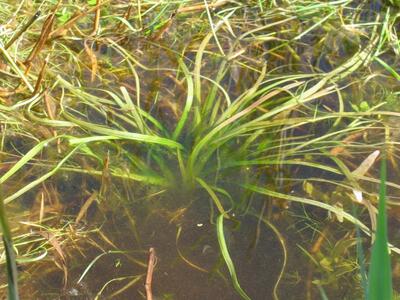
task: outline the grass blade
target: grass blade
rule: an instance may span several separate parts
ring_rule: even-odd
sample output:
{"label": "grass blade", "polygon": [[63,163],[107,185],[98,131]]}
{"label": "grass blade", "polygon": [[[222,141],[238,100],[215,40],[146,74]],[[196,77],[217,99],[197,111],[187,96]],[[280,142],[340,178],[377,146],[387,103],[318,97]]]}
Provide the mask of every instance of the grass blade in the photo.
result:
{"label": "grass blade", "polygon": [[181,67],[187,82],[187,97],[185,106],[180,119],[174,131],[173,136],[173,140],[177,140],[188,118],[193,102],[194,93],[193,80],[187,68],[182,59],[178,60],[180,67]]}
{"label": "grass blade", "polygon": [[[365,297],[363,298],[365,299],[368,292],[368,280],[366,268],[364,250],[362,245],[362,241],[361,232],[359,227],[356,223],[355,228],[356,226],[356,232],[357,242],[356,247],[358,264],[360,265],[361,285],[363,289]],[[352,206],[353,214],[358,220],[358,213],[357,208],[353,203]]]}
{"label": "grass blade", "polygon": [[223,227],[223,224],[224,214],[221,214],[217,219],[217,234],[218,240],[222,255],[228,268],[232,281],[233,285],[235,289],[242,298],[247,300],[251,300],[251,299],[244,291],[241,287],[238,280],[236,273],[235,267],[229,253],[225,239]]}
{"label": "grass blade", "polygon": [[369,285],[367,299],[370,300],[388,300],[392,299],[392,281],[390,257],[388,249],[387,224],[386,203],[386,183],[387,171],[386,158],[384,157],[381,162],[380,182],[379,205],[379,211],[378,216],[376,238],[372,250],[371,264],[369,271]]}
{"label": "grass blade", "polygon": [[2,176],[0,178],[0,184],[4,183],[6,180],[12,176],[26,164],[34,157],[47,145],[52,141],[56,139],[58,137],[54,137],[40,142],[36,145],[23,156],[19,161]]}
{"label": "grass blade", "polygon": [[6,264],[8,284],[8,300],[18,300],[19,298],[17,282],[17,269],[13,247],[11,235],[5,213],[4,202],[2,196],[2,191],[0,191],[0,224],[3,235],[2,237],[5,251],[6,260]]}

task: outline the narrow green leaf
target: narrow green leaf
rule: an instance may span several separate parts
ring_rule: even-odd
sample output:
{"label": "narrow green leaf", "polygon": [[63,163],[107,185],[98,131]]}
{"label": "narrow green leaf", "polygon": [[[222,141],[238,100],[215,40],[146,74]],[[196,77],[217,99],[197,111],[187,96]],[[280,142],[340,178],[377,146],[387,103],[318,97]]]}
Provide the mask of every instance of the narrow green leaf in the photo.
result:
{"label": "narrow green leaf", "polygon": [[235,267],[229,253],[224,234],[223,225],[224,214],[221,214],[217,219],[217,234],[218,240],[222,255],[228,268],[232,281],[233,285],[235,289],[242,298],[246,300],[251,300],[251,299],[240,286],[236,273]]}
{"label": "narrow green leaf", "polygon": [[0,184],[4,183],[7,179],[13,175],[20,169],[46,146],[52,141],[60,137],[54,137],[43,141],[39,143],[26,153],[17,163],[2,176],[0,178]]}
{"label": "narrow green leaf", "polygon": [[226,214],[226,212],[221,202],[218,197],[212,189],[205,181],[200,178],[197,177],[196,179],[201,186],[206,190],[214,202],[214,203],[221,214]]}
{"label": "narrow green leaf", "polygon": [[2,236],[5,251],[6,261],[7,278],[8,284],[8,300],[18,300],[19,298],[17,282],[17,269],[12,240],[11,233],[8,224],[5,212],[4,201],[2,195],[2,190],[0,190],[0,226],[3,234],[3,238]]}
{"label": "narrow green leaf", "polygon": [[194,91],[193,80],[186,66],[182,60],[183,59],[179,59],[178,61],[180,66],[181,67],[186,79],[187,83],[187,94],[186,103],[180,119],[174,131],[172,138],[175,140],[178,138],[187,120],[193,103]]}
{"label": "narrow green leaf", "polygon": [[376,238],[372,250],[371,264],[369,271],[369,286],[367,300],[391,300],[393,295],[392,286],[391,264],[388,246],[387,227],[386,200],[386,183],[387,173],[386,158],[383,156],[381,163],[380,179],[379,210],[378,216]]}

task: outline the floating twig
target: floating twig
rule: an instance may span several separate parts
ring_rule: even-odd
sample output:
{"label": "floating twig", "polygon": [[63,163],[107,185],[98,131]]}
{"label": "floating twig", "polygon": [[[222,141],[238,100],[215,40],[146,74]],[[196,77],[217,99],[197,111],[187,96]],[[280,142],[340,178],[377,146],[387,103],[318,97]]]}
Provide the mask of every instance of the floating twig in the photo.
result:
{"label": "floating twig", "polygon": [[152,279],[154,268],[156,264],[157,259],[155,254],[155,250],[152,246],[149,250],[149,257],[147,273],[145,285],[146,293],[146,299],[149,300],[153,300],[152,291]]}

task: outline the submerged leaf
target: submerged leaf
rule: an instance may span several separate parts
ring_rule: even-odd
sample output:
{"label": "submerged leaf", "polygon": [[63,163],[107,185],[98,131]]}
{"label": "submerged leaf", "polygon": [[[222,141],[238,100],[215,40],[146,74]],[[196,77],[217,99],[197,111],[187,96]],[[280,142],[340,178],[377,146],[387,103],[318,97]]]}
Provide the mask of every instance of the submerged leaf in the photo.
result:
{"label": "submerged leaf", "polygon": [[236,272],[235,267],[229,253],[224,234],[223,224],[224,214],[222,214],[218,217],[217,222],[217,235],[222,255],[228,268],[232,281],[233,285],[235,289],[242,298],[243,299],[247,300],[251,300],[250,298],[241,287],[238,280]]}

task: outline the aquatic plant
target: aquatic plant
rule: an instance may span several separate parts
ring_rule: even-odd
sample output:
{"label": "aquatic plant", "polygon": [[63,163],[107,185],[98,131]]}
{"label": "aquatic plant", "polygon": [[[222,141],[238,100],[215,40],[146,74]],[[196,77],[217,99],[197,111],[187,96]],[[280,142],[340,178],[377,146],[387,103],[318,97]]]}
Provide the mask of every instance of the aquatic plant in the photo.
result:
{"label": "aquatic plant", "polygon": [[[322,220],[327,215],[356,224],[365,234],[372,235],[374,227],[374,187],[379,180],[357,168],[359,161],[385,143],[390,144],[389,161],[396,168],[397,137],[390,119],[400,116],[382,100],[399,96],[391,84],[400,78],[394,63],[400,54],[396,23],[398,15],[394,7],[377,5],[372,11],[368,4],[342,0],[333,2],[284,1],[212,2],[169,1],[128,3],[104,1],[22,3],[18,6],[3,2],[5,10],[0,17],[10,23],[2,28],[0,96],[1,100],[2,148],[8,163],[0,180],[6,187],[5,205],[26,201],[32,204],[29,228],[38,228],[26,241],[22,228],[15,228],[15,246],[18,250],[17,260],[27,258],[33,269],[35,259],[44,262],[50,252],[58,258],[56,264],[63,273],[65,287],[69,277],[80,277],[72,292],[90,275],[89,271],[110,256],[134,263],[139,269],[137,273],[110,278],[98,285],[95,299],[106,293],[109,286],[120,285],[110,296],[120,296],[144,278],[144,246],[151,242],[157,224],[145,225],[155,216],[177,226],[176,243],[180,260],[197,272],[216,274],[221,282],[227,282],[223,262],[227,267],[236,291],[245,299],[253,296],[246,286],[228,237],[234,231],[223,225],[228,223],[245,224],[245,216],[257,216],[254,245],[259,243],[263,223],[280,243],[279,258],[285,258],[272,290],[276,299],[286,266],[286,247],[278,227],[265,219],[281,207],[292,206],[289,211],[302,207],[305,211],[316,210]],[[179,247],[190,209],[197,210],[197,217],[215,224],[221,255],[212,267],[206,268],[188,259]],[[357,243],[346,234],[323,253],[321,244],[312,251],[303,243],[302,250],[314,263],[319,273],[327,272],[329,279],[354,275],[354,264],[338,263],[337,257],[346,257]],[[68,265],[66,251],[85,254],[83,236],[87,237],[90,248],[101,252],[94,254],[88,250],[91,260],[81,274],[71,274],[80,267]],[[310,281],[324,294],[330,280],[312,280],[313,274],[310,270],[306,293],[311,294]],[[349,203],[362,206],[368,211],[356,217],[349,209]],[[355,200],[354,189],[367,195],[362,203]],[[123,233],[135,240],[126,251],[125,237],[120,238]],[[217,244],[215,239],[202,248],[204,253]],[[86,220],[90,229],[81,231],[78,226]],[[348,231],[344,225],[335,226],[339,233]],[[398,190],[398,185],[387,181],[388,186]],[[400,252],[396,246],[391,246],[392,252]],[[143,252],[136,253],[132,244]],[[304,219],[313,219],[305,213]]]}
{"label": "aquatic plant", "polygon": [[376,235],[371,254],[371,262],[369,270],[369,283],[367,293],[367,299],[393,299],[393,297],[391,267],[390,256],[388,248],[387,218],[386,207],[386,183],[387,173],[386,160],[384,157],[381,163],[380,180],[381,178],[379,198],[379,209]]}
{"label": "aquatic plant", "polygon": [[2,238],[4,246],[6,259],[6,268],[8,287],[8,296],[10,300],[19,300],[18,283],[17,268],[15,258],[12,239],[6,215],[3,201],[0,190],[0,226],[2,233]]}

